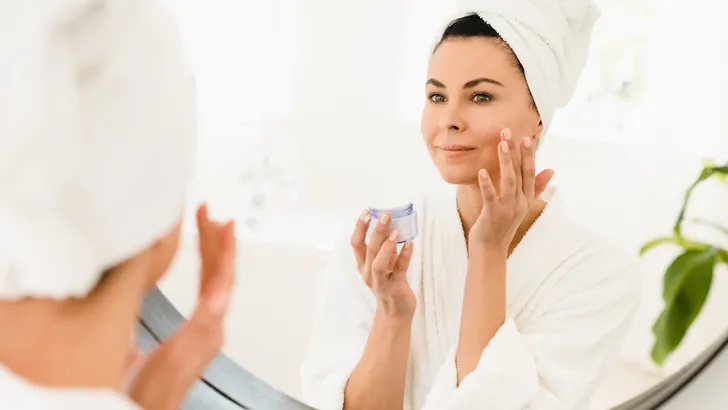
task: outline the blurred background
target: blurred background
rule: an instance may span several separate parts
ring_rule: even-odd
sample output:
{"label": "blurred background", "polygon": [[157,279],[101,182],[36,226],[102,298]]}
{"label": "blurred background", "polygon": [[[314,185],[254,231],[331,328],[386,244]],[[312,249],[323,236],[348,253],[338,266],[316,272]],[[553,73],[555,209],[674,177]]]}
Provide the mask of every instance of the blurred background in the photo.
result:
{"label": "blurred background", "polygon": [[[214,217],[237,219],[239,259],[237,289],[227,326],[228,336],[224,351],[249,370],[282,391],[300,399],[298,373],[319,299],[322,275],[336,239],[349,233],[360,210],[375,201],[400,202],[438,178],[420,138],[419,117],[425,100],[424,87],[429,52],[453,8],[453,0],[371,0],[364,2],[321,0],[167,0],[170,9],[176,14],[198,83],[199,101],[199,157],[181,252],[160,288],[184,315],[190,312],[195,302],[198,268],[193,206],[207,199]],[[646,240],[670,233],[686,189],[700,172],[704,158],[728,161],[728,131],[724,114],[728,111],[728,50],[719,40],[728,37],[728,26],[721,19],[721,3],[713,0],[672,1],[632,0],[601,0],[602,17],[595,28],[590,57],[573,101],[558,114],[537,155],[539,168],[550,167],[557,171],[553,183],[561,188],[580,216],[637,251]],[[642,256],[644,295],[642,307],[619,357],[593,401],[593,409],[606,409],[638,394],[677,371],[728,329],[726,271],[717,272],[705,307],[676,353],[660,368],[649,359],[653,340],[651,326],[662,308],[662,274],[677,252],[667,247]],[[728,221],[725,184],[709,181],[696,192],[688,213],[715,221]],[[707,232],[695,232],[726,247],[726,239]]]}

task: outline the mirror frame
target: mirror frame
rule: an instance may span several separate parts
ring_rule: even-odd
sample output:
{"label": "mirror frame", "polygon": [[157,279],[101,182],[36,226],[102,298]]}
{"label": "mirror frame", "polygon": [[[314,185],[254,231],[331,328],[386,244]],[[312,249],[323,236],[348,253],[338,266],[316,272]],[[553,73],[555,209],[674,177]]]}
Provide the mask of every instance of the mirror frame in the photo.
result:
{"label": "mirror frame", "polygon": [[[222,353],[219,353],[208,366],[200,379],[192,388],[180,410],[238,410],[242,409],[259,410],[316,410],[290,397],[264,382]],[[696,383],[697,376],[721,353],[728,353],[728,330],[715,342],[679,371],[671,375],[655,386],[611,410],[650,410],[657,409]],[[143,350],[147,350],[172,335],[174,331],[185,319],[160,290],[156,287],[145,298],[138,327],[138,345]]]}

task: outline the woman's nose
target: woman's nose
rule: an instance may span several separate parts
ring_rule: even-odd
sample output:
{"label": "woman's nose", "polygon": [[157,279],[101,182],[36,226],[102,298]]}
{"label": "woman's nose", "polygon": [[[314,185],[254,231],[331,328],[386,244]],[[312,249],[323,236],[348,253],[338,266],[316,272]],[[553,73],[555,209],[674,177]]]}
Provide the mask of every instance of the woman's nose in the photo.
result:
{"label": "woman's nose", "polygon": [[440,126],[443,130],[447,129],[449,131],[461,131],[465,129],[465,122],[462,115],[460,107],[456,104],[448,104],[441,118],[441,122]]}

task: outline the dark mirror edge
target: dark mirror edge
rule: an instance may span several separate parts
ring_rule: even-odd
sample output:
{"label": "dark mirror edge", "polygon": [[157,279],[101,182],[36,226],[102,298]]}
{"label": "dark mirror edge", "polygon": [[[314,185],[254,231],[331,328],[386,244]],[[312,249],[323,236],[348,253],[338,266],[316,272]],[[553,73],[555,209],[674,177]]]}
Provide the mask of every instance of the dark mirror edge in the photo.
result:
{"label": "dark mirror edge", "polygon": [[658,384],[632,399],[620,405],[613,408],[612,410],[649,410],[656,409],[666,404],[671,400],[676,398],[690,388],[691,383],[697,383],[699,377],[704,370],[716,362],[716,358],[722,354],[726,354],[726,348],[728,345],[728,331],[725,331],[718,340],[713,343],[703,352],[692,360],[681,369],[668,377]]}
{"label": "dark mirror edge", "polygon": [[[264,410],[269,409],[296,410],[316,410],[279,391],[244,369],[224,354],[220,352],[213,360],[202,375],[201,380],[202,384],[206,385],[207,389],[237,405],[236,409]],[[145,330],[148,335],[158,341],[168,338],[184,319],[158,288],[154,288],[145,298],[141,313],[141,323],[139,327]],[[189,407],[191,401],[198,400],[192,391],[187,402],[185,402],[184,410],[218,409],[218,407]],[[204,398],[205,403],[209,402],[208,398]],[[196,386],[198,390],[203,388]]]}
{"label": "dark mirror edge", "polygon": [[[227,410],[247,410],[246,408],[228,398],[213,388],[203,380],[199,380],[191,388],[180,410],[200,410],[204,409]],[[145,351],[146,351],[158,345],[158,341],[141,322],[137,325],[138,335],[138,346]]]}
{"label": "dark mirror edge", "polygon": [[[240,366],[225,355],[220,352],[205,371],[199,382],[194,385],[183,406],[182,410],[238,410],[242,409],[259,410],[316,410],[277,390]],[[611,410],[649,410],[657,408],[676,396],[692,382],[728,345],[728,331],[722,337],[680,370],[645,392]],[[139,328],[139,346],[145,350],[170,336],[184,319],[157,287],[146,296],[142,310]]]}

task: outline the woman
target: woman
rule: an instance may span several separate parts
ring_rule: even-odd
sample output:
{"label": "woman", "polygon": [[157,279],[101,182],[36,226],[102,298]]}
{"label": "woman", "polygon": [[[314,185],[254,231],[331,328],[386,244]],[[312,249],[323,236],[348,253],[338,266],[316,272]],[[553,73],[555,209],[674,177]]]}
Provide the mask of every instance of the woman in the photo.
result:
{"label": "woman", "polygon": [[222,324],[233,282],[235,253],[232,223],[220,224],[209,220],[205,206],[199,208],[197,217],[202,265],[198,304],[189,321],[129,373],[135,347],[128,336],[134,331],[144,295],[168,269],[177,249],[184,204],[194,158],[195,128],[194,84],[172,19],[157,2],[144,0],[52,0],[41,2],[0,1],[0,25],[6,30],[0,45],[0,261],[0,406],[9,409],[175,410],[222,343]]}
{"label": "woman", "polygon": [[588,50],[590,31],[598,13],[591,1],[522,0],[505,2],[481,1],[447,26],[431,57],[421,129],[430,154],[446,186],[426,194],[416,206],[419,210],[419,237],[397,249],[397,232],[391,232],[387,215],[380,218],[367,244],[364,237],[371,222],[367,210],[362,214],[350,239],[336,254],[328,278],[323,305],[301,373],[305,400],[321,410],[394,409],[418,410],[479,409],[517,410],[586,409],[603,372],[620,348],[638,303],[640,279],[635,261],[625,252],[575,220],[557,189],[547,186],[554,171],[535,172],[535,150],[548,127],[555,107],[568,103]]}

